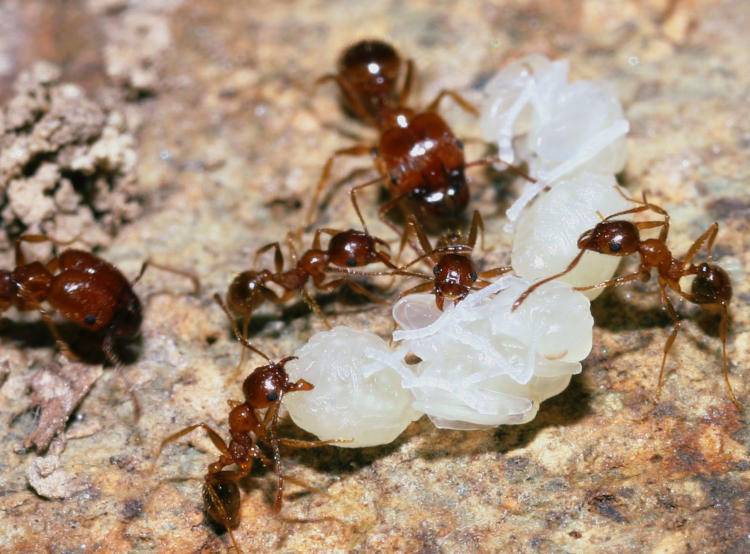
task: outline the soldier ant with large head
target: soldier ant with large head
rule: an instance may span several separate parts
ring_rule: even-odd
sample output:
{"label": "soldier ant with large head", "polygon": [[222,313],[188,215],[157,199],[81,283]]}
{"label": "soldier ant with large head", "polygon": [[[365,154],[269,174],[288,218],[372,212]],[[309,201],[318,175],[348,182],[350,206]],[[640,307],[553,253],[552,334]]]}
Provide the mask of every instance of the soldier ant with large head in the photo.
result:
{"label": "soldier ant with large head", "polygon": [[[644,193],[643,201],[628,199],[639,205],[631,209],[615,213],[605,218],[593,228],[583,233],[578,240],[580,251],[564,271],[535,283],[520,295],[513,305],[513,311],[538,287],[571,271],[578,263],[586,251],[621,257],[636,254],[640,257],[639,267],[635,272],[593,285],[575,288],[581,290],[621,285],[639,279],[649,281],[652,270],[656,270],[661,301],[674,323],[674,327],[664,346],[658,382],[657,397],[661,390],[667,356],[680,328],[680,320],[667,292],[669,288],[690,302],[706,308],[718,310],[721,316],[720,333],[722,349],[723,375],[728,393],[732,401],[738,408],[742,407],[735,395],[729,381],[726,346],[728,322],[728,305],[732,295],[731,279],[722,268],[711,262],[711,251],[718,232],[718,223],[715,223],[696,240],[682,259],[674,257],[666,243],[670,225],[669,215],[664,209],[646,200]],[[622,215],[651,211],[664,217],[660,220],[639,222],[634,223],[616,218]],[[707,247],[707,262],[692,264],[694,257],[705,243]],[[660,228],[658,238],[641,239],[640,230]],[[680,280],[687,276],[695,276],[689,292],[682,290]]]}
{"label": "soldier ant with large head", "polygon": [[[337,83],[348,109],[377,130],[380,136],[377,145],[360,144],[335,151],[326,162],[312,199],[307,220],[311,220],[321,192],[328,181],[334,160],[339,157],[373,154],[380,177],[351,189],[351,199],[358,216],[362,219],[356,195],[362,188],[386,181],[392,198],[380,208],[380,219],[387,223],[385,214],[404,201],[410,213],[418,213],[423,224],[432,224],[433,220],[442,220],[460,215],[468,205],[469,193],[464,170],[469,166],[505,162],[496,157],[465,163],[462,142],[456,138],[448,124],[435,112],[444,97],[449,96],[468,112],[478,116],[477,110],[455,92],[443,89],[423,111],[417,111],[404,105],[410,91],[414,69],[412,60],[406,61],[406,73],[402,87],[398,90],[399,77],[402,71],[403,61],[394,48],[385,42],[374,40],[365,40],[352,45],[343,52],[339,60],[337,73],[327,74],[317,80],[316,85],[331,80]],[[508,166],[512,171],[529,179],[514,167]]]}
{"label": "soldier ant with large head", "polygon": [[[205,475],[202,493],[205,511],[209,519],[225,527],[236,550],[239,550],[232,530],[239,524],[240,494],[238,482],[251,472],[255,459],[267,468],[273,468],[277,475],[277,488],[273,511],[279,512],[283,503],[284,481],[288,480],[303,486],[308,484],[281,473],[280,445],[302,448],[313,448],[335,443],[340,440],[309,441],[277,437],[278,412],[284,395],[291,392],[308,391],[314,388],[312,384],[302,379],[292,382],[285,370],[285,365],[296,357],[289,356],[275,362],[243,337],[232,316],[218,294],[214,298],[229,318],[236,338],[244,346],[264,358],[268,363],[255,369],[243,382],[243,402],[230,401],[231,410],[228,417],[230,438],[229,445],[206,423],[194,424],[166,437],[161,443],[155,457],[154,465],[165,446],[197,428],[203,428],[221,454],[218,460],[210,464]],[[266,455],[260,447],[265,444],[271,451],[271,456]],[[227,466],[236,465],[238,469],[224,470]]]}

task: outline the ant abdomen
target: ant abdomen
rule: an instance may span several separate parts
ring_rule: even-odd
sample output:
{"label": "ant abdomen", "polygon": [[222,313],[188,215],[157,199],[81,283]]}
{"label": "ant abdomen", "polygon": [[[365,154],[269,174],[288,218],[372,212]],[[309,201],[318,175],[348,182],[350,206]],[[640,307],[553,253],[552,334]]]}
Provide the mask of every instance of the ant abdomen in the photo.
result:
{"label": "ant abdomen", "polygon": [[696,276],[691,285],[691,293],[693,297],[693,302],[701,304],[726,304],[731,300],[732,294],[732,290],[731,281],[728,275],[721,267],[712,264],[702,263],[696,267]]}
{"label": "ant abdomen", "polygon": [[265,271],[258,272],[250,270],[239,273],[233,280],[227,289],[226,299],[228,307],[235,315],[245,317],[250,315],[259,306],[264,302],[265,298],[261,288],[267,280]]}
{"label": "ant abdomen", "polygon": [[218,524],[224,525],[229,528],[235,528],[239,525],[240,499],[240,491],[238,486],[235,481],[228,480],[224,474],[228,474],[230,472],[219,472],[214,474],[208,474],[204,483],[202,494],[206,513],[211,520]]}

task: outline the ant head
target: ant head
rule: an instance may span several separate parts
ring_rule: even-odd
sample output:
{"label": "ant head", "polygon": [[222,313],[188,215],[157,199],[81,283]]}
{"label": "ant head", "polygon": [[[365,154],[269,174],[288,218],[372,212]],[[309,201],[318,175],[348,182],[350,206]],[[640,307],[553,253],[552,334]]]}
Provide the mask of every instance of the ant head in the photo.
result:
{"label": "ant head", "polygon": [[401,65],[401,59],[395,49],[385,42],[374,40],[365,40],[352,45],[344,51],[339,60],[338,69],[340,76],[351,85],[358,95],[367,100],[381,98],[385,98],[394,95]]}
{"label": "ant head", "polygon": [[438,305],[441,310],[445,297],[457,302],[464,299],[470,291],[473,284],[477,279],[477,268],[469,256],[453,253],[442,255],[433,269],[434,277],[434,288]]}
{"label": "ant head", "polygon": [[420,197],[420,203],[425,211],[437,218],[444,218],[456,216],[463,212],[467,205],[469,200],[469,190],[464,173],[463,169],[454,169],[445,173],[445,179],[439,187],[427,189],[416,189]]}
{"label": "ant head", "polygon": [[341,267],[358,267],[366,265],[378,259],[375,240],[371,236],[359,231],[353,230],[348,230],[332,236],[328,248],[328,254],[332,264]]}
{"label": "ant head", "polygon": [[632,222],[620,220],[602,221],[593,228],[583,233],[578,240],[578,248],[604,254],[618,256],[624,256],[632,254],[638,251],[640,240],[638,229]]}
{"label": "ant head", "polygon": [[236,276],[231,283],[228,288],[226,296],[226,302],[230,311],[236,316],[246,316],[251,314],[264,300],[264,296],[262,292],[263,282],[258,272],[254,271],[244,271]]}
{"label": "ant head", "polygon": [[239,525],[240,503],[240,491],[236,482],[223,479],[223,481],[208,474],[204,483],[202,494],[206,513],[212,521],[226,526],[229,528],[235,528]]}
{"label": "ant head", "polygon": [[297,357],[288,357],[278,362],[273,362],[267,365],[256,368],[245,380],[243,384],[243,392],[247,405],[254,409],[263,409],[279,402],[285,393],[302,390],[312,390],[313,386],[309,383],[303,380],[291,383],[284,367],[287,362]]}
{"label": "ant head", "polygon": [[716,265],[705,263],[701,263],[695,269],[696,276],[691,285],[691,291],[695,303],[702,304],[725,304],[730,301],[732,294],[732,290],[731,281],[727,273],[720,267]]}

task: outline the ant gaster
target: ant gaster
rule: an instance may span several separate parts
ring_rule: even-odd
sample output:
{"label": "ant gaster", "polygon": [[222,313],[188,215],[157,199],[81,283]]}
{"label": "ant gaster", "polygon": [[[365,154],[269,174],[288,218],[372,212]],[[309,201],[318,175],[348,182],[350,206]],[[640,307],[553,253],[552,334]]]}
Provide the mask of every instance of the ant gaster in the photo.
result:
{"label": "ant gaster", "polygon": [[[464,211],[469,199],[469,192],[464,171],[469,166],[501,162],[500,158],[488,158],[466,164],[464,157],[462,143],[457,139],[448,125],[436,112],[439,103],[446,96],[450,96],[466,111],[478,116],[477,110],[455,92],[443,89],[424,111],[419,112],[404,105],[411,89],[414,67],[412,60],[406,61],[406,73],[401,90],[397,90],[403,62],[396,50],[387,43],[376,40],[367,40],[356,43],[345,50],[339,60],[337,73],[324,75],[316,81],[316,85],[331,80],[337,84],[348,109],[377,130],[380,137],[377,145],[361,144],[335,151],[326,162],[314,194],[308,215],[310,222],[322,190],[328,181],[334,160],[341,156],[359,156],[371,153],[375,156],[376,167],[381,176],[369,182],[355,186],[351,191],[351,199],[358,216],[362,218],[356,195],[357,190],[387,180],[392,198],[380,208],[380,219],[387,223],[384,215],[404,200],[408,202],[411,213],[419,212],[421,221],[429,222],[459,215]],[[530,179],[512,166],[508,166],[512,171]]]}
{"label": "ant gaster", "polygon": [[[628,210],[615,213],[605,218],[593,228],[583,233],[578,240],[579,253],[564,271],[535,283],[520,295],[513,305],[513,311],[537,288],[548,281],[561,277],[573,269],[586,251],[616,256],[640,255],[640,263],[637,271],[590,286],[575,287],[576,290],[586,290],[614,285],[618,286],[641,278],[644,282],[649,280],[653,269],[657,272],[661,301],[674,323],[674,327],[664,346],[658,382],[657,397],[661,390],[667,356],[680,328],[680,320],[672,303],[667,294],[667,287],[688,301],[721,312],[720,335],[722,347],[723,374],[729,396],[737,407],[742,408],[729,383],[726,345],[728,321],[728,305],[732,295],[731,282],[726,272],[717,265],[705,262],[696,265],[691,262],[703,244],[707,244],[708,258],[710,263],[712,247],[718,232],[718,223],[715,223],[694,242],[683,259],[678,259],[673,256],[666,243],[670,225],[669,215],[664,209],[647,201],[644,194],[643,201],[628,199],[640,205]],[[629,221],[614,219],[623,215],[641,212],[648,210],[663,216],[664,220],[633,223]],[[640,230],[660,228],[659,238],[641,239]],[[683,291],[680,285],[680,279],[687,276],[695,276],[689,292]]]}
{"label": "ant gaster", "polygon": [[[274,469],[277,475],[277,490],[273,511],[279,512],[283,503],[284,480],[288,480],[304,486],[309,486],[303,482],[284,475],[281,471],[280,445],[302,448],[312,448],[339,442],[339,440],[307,441],[277,437],[278,412],[284,395],[293,392],[313,390],[314,385],[302,379],[292,382],[285,370],[286,363],[297,358],[289,355],[276,363],[242,336],[229,311],[217,293],[214,298],[229,318],[236,337],[244,346],[263,357],[268,363],[255,369],[243,382],[243,402],[230,401],[231,410],[228,417],[230,436],[229,445],[206,422],[192,425],[164,438],[155,456],[155,464],[165,446],[197,428],[203,428],[221,454],[218,460],[210,464],[205,475],[202,493],[205,511],[209,518],[227,529],[235,549],[239,551],[232,529],[239,525],[240,491],[237,483],[251,472],[255,460],[260,461],[263,466]],[[271,448],[271,457],[267,456],[260,448],[261,443]],[[229,465],[236,465],[238,469],[224,470]],[[258,412],[265,410],[264,415]]]}
{"label": "ant gaster", "polygon": [[[456,303],[462,300],[473,290],[478,290],[490,284],[486,279],[492,279],[511,270],[511,267],[500,267],[478,273],[477,267],[471,256],[480,230],[482,235],[482,246],[484,250],[484,223],[478,211],[474,211],[469,232],[468,239],[464,242],[460,234],[447,236],[433,249],[423,230],[414,216],[410,216],[402,240],[402,248],[410,228],[415,232],[423,252],[420,256],[402,268],[398,273],[425,279],[427,282],[402,292],[399,297],[414,293],[434,292],[437,306],[442,311],[446,299]],[[406,270],[411,266],[421,261],[427,261],[432,264],[432,276]]]}

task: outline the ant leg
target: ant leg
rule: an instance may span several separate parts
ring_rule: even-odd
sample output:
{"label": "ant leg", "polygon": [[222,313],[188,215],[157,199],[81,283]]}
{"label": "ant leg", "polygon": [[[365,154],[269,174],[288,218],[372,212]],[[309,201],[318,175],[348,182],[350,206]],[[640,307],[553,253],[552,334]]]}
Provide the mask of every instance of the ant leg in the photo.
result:
{"label": "ant leg", "polygon": [[356,196],[357,191],[367,187],[372,186],[381,182],[384,180],[384,176],[379,176],[376,178],[361,184],[354,186],[350,191],[350,198],[356,213],[362,225],[363,230],[367,235],[369,232],[364,219],[361,212]]}
{"label": "ant leg", "polygon": [[401,90],[398,97],[398,104],[403,105],[408,97],[410,92],[413,80],[414,68],[414,63],[412,59],[407,59],[407,67],[405,79]]}
{"label": "ant leg", "polygon": [[593,285],[577,287],[573,287],[574,290],[581,291],[602,288],[609,286],[620,286],[630,282],[639,278],[643,275],[643,271],[639,270],[638,272],[618,277]]}
{"label": "ant leg", "polygon": [[431,103],[427,107],[424,111],[431,112],[435,112],[441,100],[446,96],[450,97],[462,108],[476,117],[479,117],[479,113],[477,109],[457,93],[448,89],[442,89]]}
{"label": "ant leg", "polygon": [[318,228],[315,232],[313,241],[312,245],[312,249],[317,250],[321,250],[321,240],[320,238],[322,234],[326,234],[332,236],[341,233],[342,231],[336,229],[328,228]]}
{"label": "ant leg", "polygon": [[515,311],[534,290],[545,283],[563,276],[573,270],[577,265],[585,252],[582,248],[566,269],[559,273],[546,278],[533,284],[528,288],[517,298],[513,304],[511,311]]}
{"label": "ant leg", "polygon": [[387,303],[387,300],[376,296],[359,283],[347,278],[340,278],[329,282],[316,285],[318,289],[328,291],[339,287],[343,285],[347,285],[357,293],[366,297],[370,300],[377,303]]}
{"label": "ant leg", "polygon": [[241,334],[234,318],[226,305],[218,293],[215,293],[213,297],[222,309],[228,318],[236,338],[242,345],[256,353],[262,357],[267,361],[271,361],[267,355],[249,343],[245,336]]}
{"label": "ant leg", "polygon": [[399,295],[399,299],[410,294],[428,292],[432,292],[434,285],[432,281],[418,285],[400,293]]}
{"label": "ant leg", "polygon": [[[210,499],[210,503],[211,512],[217,511],[211,514],[211,517],[217,516],[221,523],[227,531],[234,548],[239,554],[241,552],[232,530],[232,523],[234,518],[228,514],[224,503],[215,488],[215,485],[221,484],[230,483],[235,487],[234,481],[242,478],[232,479],[229,477],[225,478],[223,474],[230,474],[234,472],[217,472],[217,474],[207,474],[204,483],[204,496],[207,492],[209,498],[204,498],[204,509],[208,508],[207,504],[209,504],[206,500]],[[236,498],[236,489],[233,489],[232,495]],[[215,477],[218,475],[223,475],[220,477]]]}
{"label": "ant leg", "polygon": [[282,445],[297,448],[313,448],[320,447],[332,444],[351,442],[353,442],[353,439],[336,439],[312,441],[299,440],[295,439],[282,438],[277,441]]}
{"label": "ant leg", "polygon": [[303,287],[300,291],[302,297],[306,304],[321,318],[328,329],[333,329],[330,323],[317,302],[309,293],[306,288]]}
{"label": "ant leg", "polygon": [[[184,277],[191,281],[193,288],[192,294],[197,296],[201,290],[201,285],[198,276],[193,272],[188,270],[176,268],[155,262],[149,258],[144,261],[138,274],[129,284],[132,288],[142,277],[148,267],[152,267]],[[151,296],[158,294],[173,294],[171,290],[160,290],[151,294]]]}
{"label": "ant leg", "polygon": [[166,437],[161,443],[159,448],[156,453],[151,471],[152,473],[155,469],[156,463],[166,445],[176,440],[198,428],[203,428],[207,433],[212,442],[221,453],[230,460],[232,458],[227,445],[220,435],[212,429],[205,423],[199,423],[187,427]]}
{"label": "ant leg", "polygon": [[477,277],[481,280],[492,279],[513,270],[512,266],[506,266],[504,267],[500,267],[489,270],[479,273]]}
{"label": "ant leg", "polygon": [[334,161],[337,157],[346,156],[361,156],[369,153],[373,150],[373,146],[369,145],[360,144],[354,146],[337,150],[329,157],[325,164],[313,194],[310,206],[306,215],[306,224],[312,223],[314,213],[318,206],[320,195],[325,186],[328,182]]}
{"label": "ant leg", "polygon": [[661,282],[659,284],[662,304],[665,308],[672,319],[674,323],[674,327],[667,340],[664,347],[662,361],[658,380],[657,393],[656,398],[659,399],[663,383],[663,378],[666,360],[672,345],[679,331],[681,324],[680,320],[672,304],[667,295],[665,283]]}
{"label": "ant leg", "polygon": [[489,165],[499,163],[504,165],[508,171],[532,183],[537,183],[537,180],[528,175],[515,166],[496,156],[488,156],[490,157],[481,158],[465,164],[465,168],[474,167],[472,166]]}
{"label": "ant leg", "polygon": [[718,223],[715,223],[704,232],[693,244],[688,251],[683,260],[683,269],[687,268],[694,257],[704,242],[707,242],[707,258],[709,262],[711,259],[711,251],[718,232]]}
{"label": "ant leg", "polygon": [[283,269],[283,255],[281,251],[280,245],[278,241],[276,241],[265,245],[259,248],[256,252],[254,257],[253,266],[257,266],[259,257],[268,250],[273,249],[274,251],[274,266],[277,273],[280,273]]}
{"label": "ant leg", "polygon": [[485,228],[483,219],[478,210],[474,210],[470,227],[470,230],[467,244],[472,250],[474,247],[476,242],[478,229],[479,230],[481,239],[480,244],[483,253],[488,251],[485,247]]}

